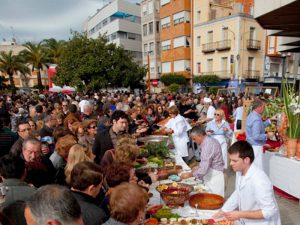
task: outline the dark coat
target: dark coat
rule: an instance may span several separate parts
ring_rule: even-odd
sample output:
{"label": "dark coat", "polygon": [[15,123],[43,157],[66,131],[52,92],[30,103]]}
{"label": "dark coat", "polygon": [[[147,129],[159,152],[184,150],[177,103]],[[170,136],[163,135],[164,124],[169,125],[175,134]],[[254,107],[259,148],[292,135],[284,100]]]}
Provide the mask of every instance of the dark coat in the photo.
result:
{"label": "dark coat", "polygon": [[22,139],[24,138],[19,137],[19,138],[12,146],[10,150],[10,154],[14,156],[20,156],[22,152],[22,145],[24,140]]}
{"label": "dark coat", "polygon": [[103,130],[103,131],[96,134],[98,135],[96,135],[92,150],[94,155],[97,157],[95,157],[95,161],[98,165],[100,163],[102,158],[103,158],[104,154],[107,150],[115,148],[114,147],[109,133],[109,129],[105,130]]}
{"label": "dark coat", "polygon": [[98,206],[97,205],[94,198],[84,193],[80,192],[72,191],[73,196],[75,197],[80,206],[82,214],[83,221],[85,225],[98,225],[102,224],[108,219],[107,216],[102,209]]}

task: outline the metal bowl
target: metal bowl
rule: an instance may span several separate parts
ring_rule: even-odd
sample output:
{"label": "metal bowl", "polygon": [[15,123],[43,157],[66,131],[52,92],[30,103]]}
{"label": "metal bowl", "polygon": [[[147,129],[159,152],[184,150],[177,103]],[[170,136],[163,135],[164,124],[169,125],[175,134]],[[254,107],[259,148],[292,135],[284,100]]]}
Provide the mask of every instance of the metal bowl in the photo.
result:
{"label": "metal bowl", "polygon": [[145,143],[152,142],[160,142],[165,141],[167,142],[169,138],[169,136],[157,135],[148,135],[150,136],[142,137],[138,138],[138,141],[141,142]]}

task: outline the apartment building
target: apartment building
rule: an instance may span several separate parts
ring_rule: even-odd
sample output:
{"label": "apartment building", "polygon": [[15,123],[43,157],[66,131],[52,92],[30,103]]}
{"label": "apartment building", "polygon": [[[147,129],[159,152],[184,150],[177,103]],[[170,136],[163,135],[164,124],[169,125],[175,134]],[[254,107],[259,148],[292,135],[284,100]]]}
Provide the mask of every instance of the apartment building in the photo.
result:
{"label": "apartment building", "polygon": [[[30,75],[28,74],[25,76],[19,73],[14,75],[14,82],[16,87],[32,87],[38,84],[37,77],[37,72],[36,70],[32,71],[31,69],[32,67],[33,66],[29,65],[28,66],[30,69],[31,73]],[[0,52],[4,52],[8,53],[10,50],[15,55],[16,55],[20,52],[26,48],[22,45],[17,44],[15,41],[9,42],[11,41],[0,42]],[[48,85],[48,82],[47,69],[45,66],[41,72],[42,84],[44,85]],[[5,76],[5,78],[8,78],[8,76],[0,72],[0,76]],[[5,83],[9,84],[9,80]]]}
{"label": "apartment building", "polygon": [[266,1],[255,0],[254,17],[263,28],[267,29],[265,66],[264,75],[264,83],[274,84],[280,86],[282,78],[287,78],[292,82],[296,80],[300,89],[300,66],[299,62],[300,56],[300,1],[296,0],[264,0]]}
{"label": "apartment building", "polygon": [[191,15],[191,0],[160,0],[160,20],[161,30],[160,34],[161,50],[161,74],[176,73],[184,75],[187,79],[191,78]]}
{"label": "apartment building", "polygon": [[146,67],[150,66],[150,76],[147,76],[147,79],[150,78],[150,87],[151,91],[156,91],[156,86],[160,86],[158,81],[159,81],[161,69],[160,52],[160,19],[159,14],[160,4],[159,0],[141,0],[141,18],[142,40],[143,60],[143,64]]}
{"label": "apartment building", "polygon": [[100,35],[106,35],[110,43],[114,43],[118,46],[122,46],[125,50],[129,51],[137,62],[142,63],[142,48],[141,25],[141,18],[140,14],[141,8],[139,4],[134,4],[124,0],[114,0],[100,9],[98,9],[96,13],[88,18],[84,24],[84,28],[89,38],[96,38]]}
{"label": "apartment building", "polygon": [[194,48],[192,61],[193,65],[192,72],[195,76],[199,75],[217,75],[224,80],[234,79],[259,81],[263,79],[263,73],[264,51],[265,47],[264,42],[264,31],[256,21],[251,14],[253,10],[253,0],[244,1],[238,0],[227,0],[201,1],[193,0],[193,25],[194,29],[193,38],[193,42]]}

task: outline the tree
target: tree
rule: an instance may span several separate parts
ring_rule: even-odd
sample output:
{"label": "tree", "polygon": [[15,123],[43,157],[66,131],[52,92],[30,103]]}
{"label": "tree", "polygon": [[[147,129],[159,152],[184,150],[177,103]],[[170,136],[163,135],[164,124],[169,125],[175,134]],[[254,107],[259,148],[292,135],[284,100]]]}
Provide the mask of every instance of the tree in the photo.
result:
{"label": "tree", "polygon": [[95,90],[109,86],[118,87],[126,87],[135,88],[140,86],[143,78],[146,74],[146,69],[133,62],[131,55],[122,48],[118,47],[114,44],[109,44],[107,40],[103,35],[95,39],[89,39],[85,33],[74,32],[72,39],[67,42],[61,55],[60,62],[57,69],[57,73],[53,80],[57,85],[64,85],[64,84],[76,87],[79,89],[85,88],[89,90]]}
{"label": "tree", "polygon": [[59,64],[60,57],[62,53],[63,49],[65,45],[65,41],[61,40],[57,41],[56,39],[52,38],[48,39],[44,39],[41,43],[45,50],[46,55],[49,63]]}
{"label": "tree", "polygon": [[30,72],[29,68],[27,67],[22,57],[19,56],[21,55],[13,55],[12,51],[7,52],[9,53],[4,52],[0,52],[0,71],[3,73],[8,75],[9,77],[10,85],[13,93],[15,93],[15,87],[14,80],[13,76],[19,72],[25,76]]}
{"label": "tree", "polygon": [[174,83],[180,85],[186,84],[186,80],[184,76],[180,74],[167,74],[162,76],[161,75],[160,81],[165,84],[164,85],[168,86]]}
{"label": "tree", "polygon": [[24,58],[26,62],[32,65],[32,71],[37,70],[38,87],[41,88],[43,87],[41,77],[41,71],[48,61],[45,49],[42,45],[42,43],[34,44],[30,42],[27,42],[24,46],[27,48],[23,50],[20,53]]}
{"label": "tree", "polygon": [[201,83],[205,88],[206,89],[208,84],[211,83],[216,83],[220,81],[220,78],[216,75],[203,75],[199,76],[194,76],[193,78],[193,82],[196,83]]}

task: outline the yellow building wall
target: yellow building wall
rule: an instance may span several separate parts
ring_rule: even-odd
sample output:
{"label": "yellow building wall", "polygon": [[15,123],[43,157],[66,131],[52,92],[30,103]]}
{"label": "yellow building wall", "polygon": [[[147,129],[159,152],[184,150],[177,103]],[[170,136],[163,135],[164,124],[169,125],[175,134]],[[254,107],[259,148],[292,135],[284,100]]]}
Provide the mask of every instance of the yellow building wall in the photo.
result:
{"label": "yellow building wall", "polygon": [[[256,23],[254,19],[236,16],[234,17],[230,17],[214,21],[194,27],[194,54],[193,52],[194,60],[194,74],[199,76],[197,63],[201,62],[201,73],[208,73],[207,62],[208,58],[213,60],[213,71],[218,72],[225,69],[222,68],[222,57],[228,57],[227,66],[227,71],[236,73],[236,77],[241,76],[246,77],[245,71],[248,67],[248,57],[254,57],[254,66],[253,70],[259,70],[262,77],[263,71],[264,54],[265,44],[264,39],[265,37],[263,29]],[[213,31],[213,42],[222,41],[223,37],[222,32],[223,27],[228,27],[228,40],[231,40],[230,50],[220,51],[216,50],[211,53],[203,53],[203,44],[209,43],[208,36],[208,31]],[[250,27],[255,27],[255,31],[254,40],[261,40],[261,50],[247,50],[247,41],[250,35]],[[216,73],[221,78],[228,78],[228,76],[233,76],[233,74],[224,74],[224,75]],[[230,65],[230,58],[232,54],[234,57],[234,65]],[[202,39],[199,47],[197,38],[199,35]],[[234,67],[233,72],[230,66]],[[202,3],[197,4],[201,5]]]}

